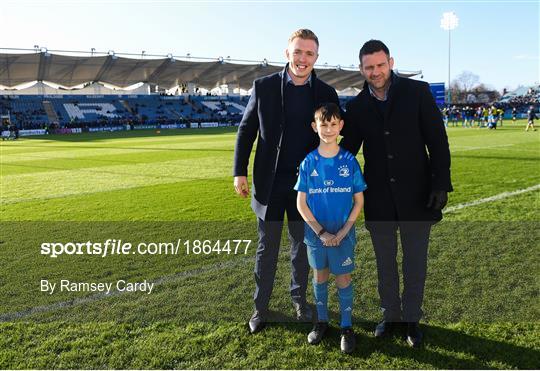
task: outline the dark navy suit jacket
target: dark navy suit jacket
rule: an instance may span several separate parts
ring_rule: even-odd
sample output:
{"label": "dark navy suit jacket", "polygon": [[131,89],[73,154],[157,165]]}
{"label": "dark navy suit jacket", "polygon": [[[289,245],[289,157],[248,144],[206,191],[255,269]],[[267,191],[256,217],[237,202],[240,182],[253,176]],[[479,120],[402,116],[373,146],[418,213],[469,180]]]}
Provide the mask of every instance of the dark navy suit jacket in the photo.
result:
{"label": "dark navy suit jacket", "polygon": [[[256,138],[257,143],[253,169],[253,178],[251,206],[257,216],[264,220],[270,196],[276,173],[277,166],[284,130],[286,124],[284,106],[284,91],[287,81],[288,63],[282,71],[254,80],[251,96],[238,129],[234,159],[233,176],[247,176],[249,159]],[[311,77],[311,88],[313,93],[314,111],[320,104],[331,102],[339,105],[338,97],[335,89],[317,78],[314,70]],[[306,155],[318,146],[319,140],[315,132],[308,138],[294,138],[298,143],[306,148]]]}
{"label": "dark navy suit jacket", "polygon": [[427,83],[393,75],[392,84],[389,91],[384,117],[370,93],[367,83],[357,97],[347,103],[345,118],[345,126],[342,132],[344,138],[339,145],[356,155],[362,145],[365,162],[364,175],[368,187],[365,193],[365,215],[367,227],[372,222],[401,221],[439,221],[442,217],[441,211],[426,208],[429,194],[433,190],[452,192],[450,172],[450,156],[449,145],[441,114],[435,102]]}

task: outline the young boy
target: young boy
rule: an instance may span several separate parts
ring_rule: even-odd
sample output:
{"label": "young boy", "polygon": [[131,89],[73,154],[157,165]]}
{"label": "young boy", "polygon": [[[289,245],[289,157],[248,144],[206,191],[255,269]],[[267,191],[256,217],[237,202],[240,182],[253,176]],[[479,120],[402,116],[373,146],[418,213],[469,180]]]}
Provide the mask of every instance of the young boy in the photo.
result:
{"label": "young boy", "polygon": [[341,352],[351,353],[356,345],[352,326],[353,288],[351,274],[354,268],[354,249],[356,242],[354,224],[360,213],[363,206],[363,192],[366,188],[359,164],[352,154],[338,146],[337,139],[343,126],[338,106],[330,102],[316,110],[312,127],[318,134],[320,141],[319,147],[307,155],[300,166],[299,176],[295,188],[298,192],[297,203],[298,210],[305,221],[305,242],[307,246],[309,263],[313,270],[313,285],[318,317],[318,321],[308,336],[308,343],[316,344],[321,341],[328,327],[328,280],[330,272],[335,275],[341,314]]}

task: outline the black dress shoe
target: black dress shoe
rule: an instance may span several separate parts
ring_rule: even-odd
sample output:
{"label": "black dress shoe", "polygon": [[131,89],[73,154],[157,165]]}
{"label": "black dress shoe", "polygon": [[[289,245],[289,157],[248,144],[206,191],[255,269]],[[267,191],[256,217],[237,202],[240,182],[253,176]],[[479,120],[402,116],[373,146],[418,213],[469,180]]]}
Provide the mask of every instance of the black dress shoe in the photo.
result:
{"label": "black dress shoe", "polygon": [[407,324],[407,333],[406,340],[409,345],[414,348],[417,348],[421,346],[423,335],[421,331],[420,332],[419,323],[417,322],[410,322],[408,323]]}
{"label": "black dress shoe", "polygon": [[348,354],[352,353],[354,351],[356,343],[354,331],[350,328],[344,328],[342,329],[341,330],[341,340],[340,344],[341,352]]}
{"label": "black dress shoe", "polygon": [[254,334],[258,332],[264,328],[266,324],[265,319],[265,315],[260,311],[255,311],[250,319],[248,323],[249,327],[250,334]]}
{"label": "black dress shoe", "polygon": [[311,322],[313,319],[313,312],[311,308],[311,306],[306,303],[301,304],[299,303],[293,302],[293,304],[296,314],[296,319],[301,322]]}
{"label": "black dress shoe", "polygon": [[314,345],[320,343],[320,342],[323,338],[328,328],[328,323],[326,322],[320,322],[316,323],[311,331],[308,335],[308,343]]}
{"label": "black dress shoe", "polygon": [[391,322],[383,320],[382,322],[377,325],[374,332],[374,337],[379,338],[390,336],[397,328],[399,324],[399,322]]}

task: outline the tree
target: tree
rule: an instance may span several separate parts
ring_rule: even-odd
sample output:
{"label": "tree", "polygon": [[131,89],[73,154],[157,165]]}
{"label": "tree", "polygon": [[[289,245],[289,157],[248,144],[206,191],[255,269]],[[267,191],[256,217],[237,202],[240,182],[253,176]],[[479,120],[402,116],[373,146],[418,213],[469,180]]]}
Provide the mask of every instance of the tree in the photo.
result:
{"label": "tree", "polygon": [[479,86],[479,76],[469,71],[464,71],[456,77],[452,82],[450,86],[450,91],[452,99],[452,103],[466,103],[471,97],[471,95],[475,89],[475,88]]}
{"label": "tree", "polygon": [[477,96],[481,94],[483,94],[488,97],[488,102],[493,102],[497,101],[501,98],[501,94],[498,91],[483,84],[479,84],[479,85],[475,87],[472,91],[473,94]]}
{"label": "tree", "polygon": [[463,92],[468,93],[479,83],[479,76],[469,71],[464,71],[454,79],[454,81]]}

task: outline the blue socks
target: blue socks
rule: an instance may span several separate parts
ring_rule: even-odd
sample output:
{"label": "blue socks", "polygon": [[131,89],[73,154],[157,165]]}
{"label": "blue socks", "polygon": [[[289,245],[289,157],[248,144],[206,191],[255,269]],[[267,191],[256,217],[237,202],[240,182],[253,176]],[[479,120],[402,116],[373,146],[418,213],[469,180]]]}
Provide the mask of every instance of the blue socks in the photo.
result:
{"label": "blue socks", "polygon": [[[337,288],[340,308],[341,321],[340,328],[352,327],[353,290],[353,285],[352,282],[346,288]],[[313,281],[314,295],[319,322],[328,322],[328,281],[321,283]]]}
{"label": "blue socks", "polygon": [[347,287],[343,288],[338,288],[338,295],[340,308],[341,320],[341,328],[352,327],[352,319],[353,297],[353,286],[352,281]]}
{"label": "blue socks", "polygon": [[317,310],[318,318],[318,322],[328,322],[328,281],[321,283],[317,283],[314,279],[313,283],[315,302]]}

